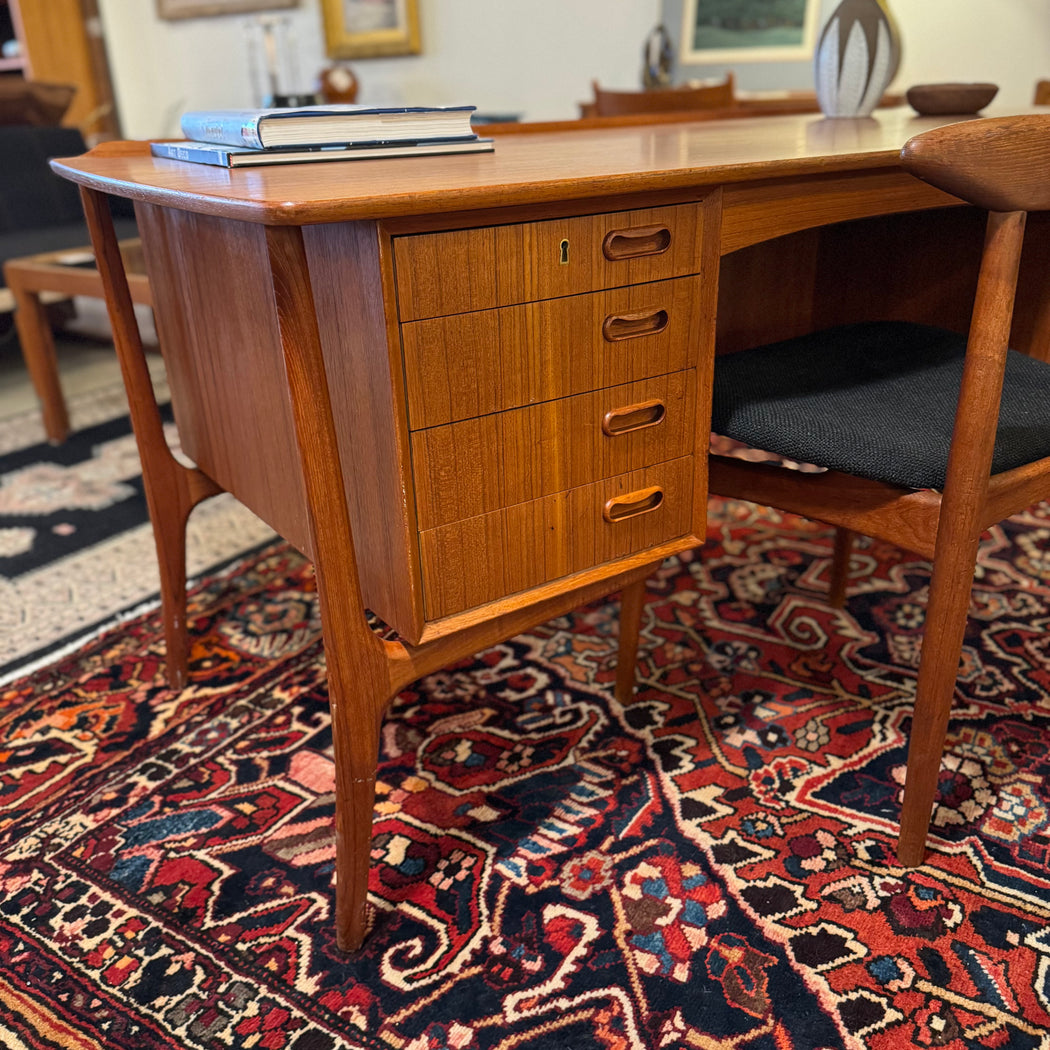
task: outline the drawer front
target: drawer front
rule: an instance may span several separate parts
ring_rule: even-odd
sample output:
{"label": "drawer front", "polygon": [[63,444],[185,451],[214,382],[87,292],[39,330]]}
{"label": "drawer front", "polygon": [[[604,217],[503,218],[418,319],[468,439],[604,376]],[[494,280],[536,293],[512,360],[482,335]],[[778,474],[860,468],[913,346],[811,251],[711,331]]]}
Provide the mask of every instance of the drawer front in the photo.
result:
{"label": "drawer front", "polygon": [[419,529],[424,530],[553,494],[685,455],[693,452],[695,420],[695,371],[691,370],[412,433],[411,440]]}
{"label": "drawer front", "polygon": [[438,619],[666,542],[690,531],[692,506],[693,460],[690,456],[420,533],[420,547],[427,620]]}
{"label": "drawer front", "polygon": [[694,276],[613,290],[407,323],[401,327],[410,429],[420,429],[694,367],[700,318],[700,277]]}
{"label": "drawer front", "polygon": [[696,203],[657,208],[399,237],[394,240],[394,250],[399,316],[402,321],[474,311],[699,273],[700,263],[700,211]]}

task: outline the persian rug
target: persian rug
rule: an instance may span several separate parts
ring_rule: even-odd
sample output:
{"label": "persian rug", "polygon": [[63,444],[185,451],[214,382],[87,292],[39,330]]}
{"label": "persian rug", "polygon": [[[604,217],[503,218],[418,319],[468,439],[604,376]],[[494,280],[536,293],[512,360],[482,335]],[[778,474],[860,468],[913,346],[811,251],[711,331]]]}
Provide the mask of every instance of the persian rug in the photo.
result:
{"label": "persian rug", "polygon": [[1010,1048],[1050,1046],[1050,641],[1050,510],[1042,505],[992,530],[984,540],[927,865],[903,871],[892,855],[929,565],[884,543],[860,542],[847,609],[824,603],[832,536],[823,526],[748,505],[713,501],[707,547],[666,564],[648,585],[635,701],[623,707],[612,699],[618,603],[601,601],[419,681],[397,698],[383,727],[369,893],[374,925],[362,951],[343,956],[333,944],[333,760],[313,573],[298,555],[277,543],[202,579],[192,593],[191,687],[177,694],[164,686],[162,630],[155,609],[133,616],[0,690],[0,1045],[19,1048],[267,1048],[271,1050],[632,1050],[636,1048]]}
{"label": "persian rug", "polygon": [[[0,420],[0,682],[136,611],[155,603],[159,585],[155,553],[141,481],[138,456],[129,424],[122,385],[93,390],[70,400],[69,408],[73,429],[67,441],[55,447],[46,442],[37,409]],[[188,567],[192,576],[273,538],[273,532],[230,497],[224,496],[201,505],[191,516],[188,532]],[[175,429],[169,425],[169,441],[177,448]],[[167,388],[159,379],[161,397]]]}

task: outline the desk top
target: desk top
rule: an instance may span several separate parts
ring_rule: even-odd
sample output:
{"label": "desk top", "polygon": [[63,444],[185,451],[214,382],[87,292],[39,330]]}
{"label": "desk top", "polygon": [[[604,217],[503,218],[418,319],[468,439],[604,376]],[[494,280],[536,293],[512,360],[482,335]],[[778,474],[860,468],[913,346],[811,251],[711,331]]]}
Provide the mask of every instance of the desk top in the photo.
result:
{"label": "desk top", "polygon": [[[829,120],[816,115],[789,115],[749,119],[542,133],[499,138],[495,153],[484,154],[282,165],[232,170],[150,157],[142,144],[106,143],[83,156],[51,162],[59,175],[109,193],[185,210],[275,225],[294,225],[451,212],[747,182],[759,180],[889,168],[898,165],[900,147],[913,135],[965,117],[917,117],[909,107],[877,111],[871,118]],[[1000,117],[1020,110],[990,107],[983,115]],[[1047,113],[1044,106],[1029,111]]]}

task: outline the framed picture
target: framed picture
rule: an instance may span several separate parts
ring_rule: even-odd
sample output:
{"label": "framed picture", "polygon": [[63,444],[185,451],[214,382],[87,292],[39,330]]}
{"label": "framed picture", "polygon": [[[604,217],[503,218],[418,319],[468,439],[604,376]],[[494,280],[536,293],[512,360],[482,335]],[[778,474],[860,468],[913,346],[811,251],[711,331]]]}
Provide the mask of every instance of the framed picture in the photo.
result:
{"label": "framed picture", "polygon": [[822,0],[684,0],[680,64],[691,64],[802,60],[812,57]]}
{"label": "framed picture", "polygon": [[323,12],[328,56],[335,58],[355,58],[413,54],[420,52],[420,41],[417,0],[321,0]]}
{"label": "framed picture", "polygon": [[298,6],[299,0],[156,0],[157,13],[161,19],[175,19],[245,13],[278,8],[289,8]]}

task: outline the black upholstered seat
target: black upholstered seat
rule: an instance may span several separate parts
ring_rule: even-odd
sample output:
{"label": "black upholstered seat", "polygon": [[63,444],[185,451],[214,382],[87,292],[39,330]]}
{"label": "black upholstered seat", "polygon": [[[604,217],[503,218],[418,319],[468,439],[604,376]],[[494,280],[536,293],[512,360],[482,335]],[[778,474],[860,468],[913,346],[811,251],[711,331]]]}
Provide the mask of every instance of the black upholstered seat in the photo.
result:
{"label": "black upholstered seat", "polygon": [[[966,344],[966,337],[938,328],[903,322],[879,322],[844,326],[720,357],[715,366],[712,431],[742,442],[793,459],[908,488],[943,489]],[[1050,456],[1050,365],[1010,350],[1007,361],[992,468],[993,474]]]}

